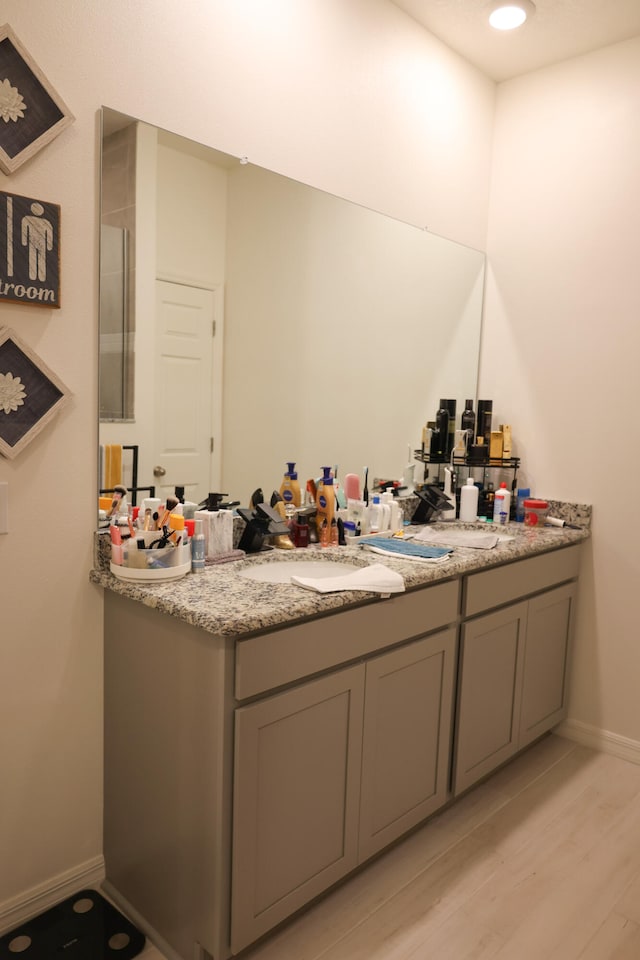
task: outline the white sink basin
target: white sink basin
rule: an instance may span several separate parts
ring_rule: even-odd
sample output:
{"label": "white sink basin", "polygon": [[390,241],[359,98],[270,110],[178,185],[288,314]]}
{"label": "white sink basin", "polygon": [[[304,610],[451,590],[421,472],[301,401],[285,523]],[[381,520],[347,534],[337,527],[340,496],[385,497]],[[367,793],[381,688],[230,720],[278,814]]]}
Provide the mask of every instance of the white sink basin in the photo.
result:
{"label": "white sink basin", "polygon": [[239,572],[242,577],[265,583],[290,584],[292,576],[316,578],[328,578],[351,573],[356,569],[362,569],[362,564],[350,563],[342,561],[324,560],[313,561],[304,559],[296,560],[274,560],[255,564]]}

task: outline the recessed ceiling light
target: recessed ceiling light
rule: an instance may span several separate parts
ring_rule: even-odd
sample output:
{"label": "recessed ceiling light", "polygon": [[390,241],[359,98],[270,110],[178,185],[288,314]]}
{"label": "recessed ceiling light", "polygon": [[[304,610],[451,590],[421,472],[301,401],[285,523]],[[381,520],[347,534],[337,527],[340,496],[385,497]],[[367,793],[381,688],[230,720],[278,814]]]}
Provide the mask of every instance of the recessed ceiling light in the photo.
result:
{"label": "recessed ceiling light", "polygon": [[489,8],[489,24],[496,29],[503,30],[509,30],[514,29],[522,25],[526,19],[535,13],[535,6],[532,0],[497,0],[497,2],[492,3]]}

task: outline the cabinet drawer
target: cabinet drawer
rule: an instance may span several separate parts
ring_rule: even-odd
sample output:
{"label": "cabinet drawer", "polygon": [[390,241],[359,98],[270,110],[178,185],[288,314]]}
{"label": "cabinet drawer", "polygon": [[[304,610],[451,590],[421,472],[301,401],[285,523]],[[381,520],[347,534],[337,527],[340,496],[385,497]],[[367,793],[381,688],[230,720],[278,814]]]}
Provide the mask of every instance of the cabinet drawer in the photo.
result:
{"label": "cabinet drawer", "polygon": [[236,648],[235,698],[242,700],[383,649],[404,640],[413,638],[454,622],[458,613],[458,581],[453,580],[444,583],[294,626],[238,641]]}
{"label": "cabinet drawer", "polygon": [[464,591],[463,616],[468,617],[513,601],[563,582],[573,579],[578,576],[580,556],[580,544],[569,547],[474,574],[466,578]]}

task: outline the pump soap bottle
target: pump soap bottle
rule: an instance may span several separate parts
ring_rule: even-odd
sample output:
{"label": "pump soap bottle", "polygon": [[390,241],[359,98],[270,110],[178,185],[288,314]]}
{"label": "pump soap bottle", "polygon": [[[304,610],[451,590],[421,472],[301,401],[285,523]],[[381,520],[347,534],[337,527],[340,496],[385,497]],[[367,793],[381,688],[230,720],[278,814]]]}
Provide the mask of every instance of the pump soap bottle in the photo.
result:
{"label": "pump soap bottle", "polygon": [[286,507],[291,505],[298,508],[301,504],[301,492],[295,467],[295,462],[287,462],[287,470],[284,475],[279,492],[284,502]]}

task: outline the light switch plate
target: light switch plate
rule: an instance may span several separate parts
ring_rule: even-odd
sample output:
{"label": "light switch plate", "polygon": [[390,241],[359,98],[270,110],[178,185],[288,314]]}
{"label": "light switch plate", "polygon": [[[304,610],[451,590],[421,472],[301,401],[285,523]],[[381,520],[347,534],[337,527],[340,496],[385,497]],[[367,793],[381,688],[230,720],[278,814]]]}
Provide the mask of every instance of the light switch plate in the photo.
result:
{"label": "light switch plate", "polygon": [[9,532],[8,523],[8,482],[0,482],[0,534],[5,534]]}

